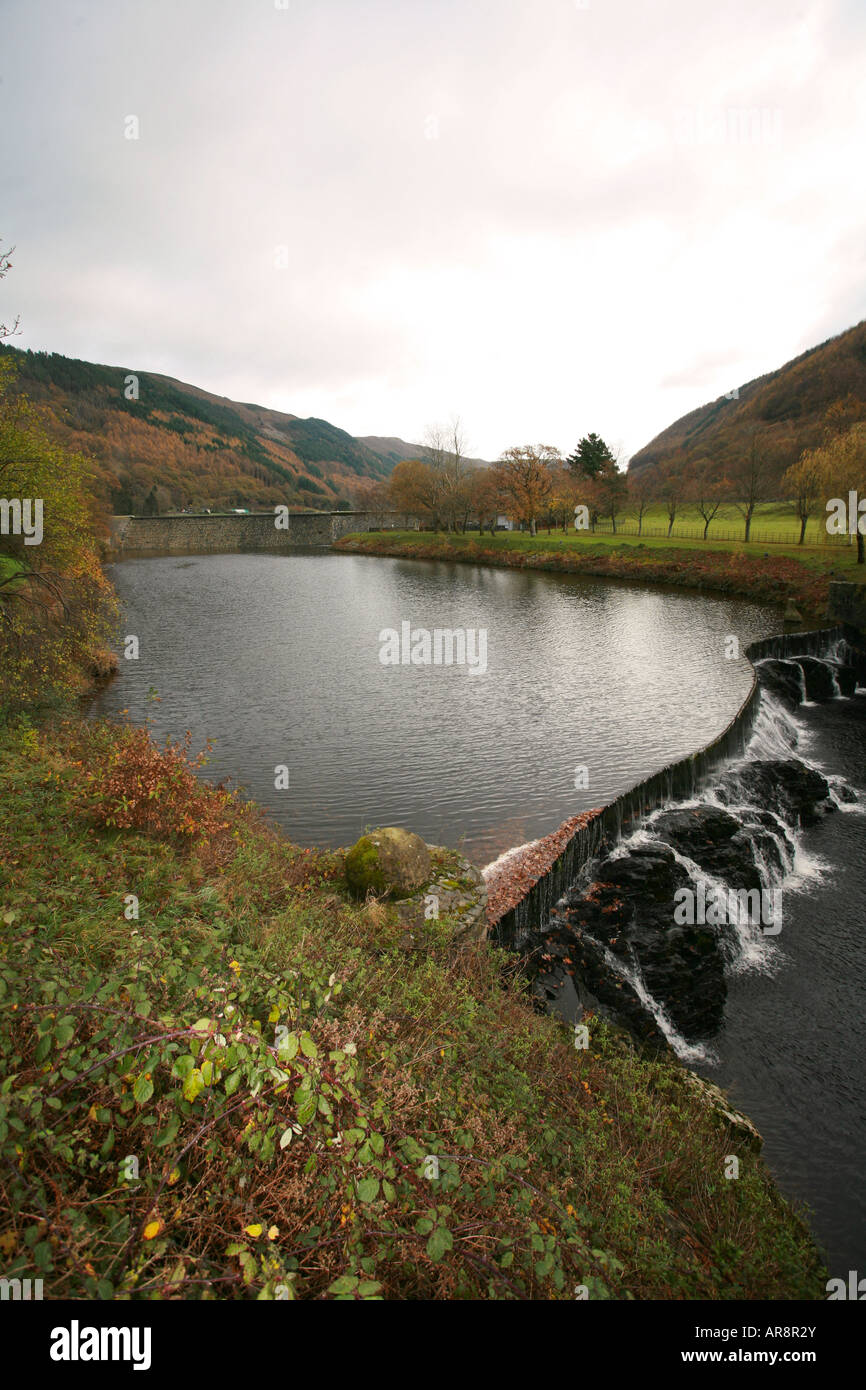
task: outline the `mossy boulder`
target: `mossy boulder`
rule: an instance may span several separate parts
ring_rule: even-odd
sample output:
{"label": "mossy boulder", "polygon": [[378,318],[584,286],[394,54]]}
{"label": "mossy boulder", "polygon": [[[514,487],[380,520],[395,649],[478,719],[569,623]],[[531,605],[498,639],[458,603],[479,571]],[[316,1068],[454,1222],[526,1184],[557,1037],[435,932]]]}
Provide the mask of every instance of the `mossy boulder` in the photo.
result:
{"label": "mossy boulder", "polygon": [[386,894],[393,898],[404,898],[419,890],[429,879],[433,868],[429,848],[419,836],[402,828],[387,827],[374,830],[363,836],[348,852],[345,859],[345,876],[350,887],[358,896],[365,897],[370,890],[378,895]]}

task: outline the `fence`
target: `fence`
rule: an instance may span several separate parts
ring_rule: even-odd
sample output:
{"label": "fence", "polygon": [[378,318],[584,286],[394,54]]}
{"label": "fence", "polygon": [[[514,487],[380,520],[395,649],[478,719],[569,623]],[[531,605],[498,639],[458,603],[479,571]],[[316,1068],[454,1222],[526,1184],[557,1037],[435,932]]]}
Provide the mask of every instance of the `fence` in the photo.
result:
{"label": "fence", "polygon": [[[636,518],[617,522],[615,534],[610,520],[598,521],[592,531],[582,531],[574,534],[586,535],[601,534],[638,537],[642,539],[685,539],[710,542],[715,541],[744,541],[744,526],[742,522],[735,530],[720,530],[712,522],[705,539],[703,532],[703,524],[689,525],[674,525],[669,534],[667,525],[661,526],[644,524],[639,532]],[[827,532],[824,527],[810,522],[805,539],[804,545],[836,548],[854,543],[855,538],[846,534],[834,535]],[[795,546],[799,543],[799,527],[791,532],[777,531],[768,532],[753,524],[750,533],[750,543],[772,545]],[[539,531],[548,529],[544,525],[539,524]]]}

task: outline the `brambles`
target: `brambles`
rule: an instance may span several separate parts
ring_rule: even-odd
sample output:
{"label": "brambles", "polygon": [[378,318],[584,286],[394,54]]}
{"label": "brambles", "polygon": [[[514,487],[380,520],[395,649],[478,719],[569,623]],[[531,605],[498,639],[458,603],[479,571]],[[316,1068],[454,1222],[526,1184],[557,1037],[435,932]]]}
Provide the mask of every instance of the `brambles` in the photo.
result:
{"label": "brambles", "polygon": [[147,728],[130,728],[122,730],[117,742],[106,751],[104,763],[88,773],[88,781],[99,790],[94,806],[99,823],[111,828],[144,830],[153,834],[200,838],[210,837],[231,828],[226,813],[235,798],[224,789],[206,787],[195,777],[195,771],[207,762],[207,749],[190,759],[189,752],[191,735],[188,730],[182,743],[167,741],[163,749],[156,748]]}

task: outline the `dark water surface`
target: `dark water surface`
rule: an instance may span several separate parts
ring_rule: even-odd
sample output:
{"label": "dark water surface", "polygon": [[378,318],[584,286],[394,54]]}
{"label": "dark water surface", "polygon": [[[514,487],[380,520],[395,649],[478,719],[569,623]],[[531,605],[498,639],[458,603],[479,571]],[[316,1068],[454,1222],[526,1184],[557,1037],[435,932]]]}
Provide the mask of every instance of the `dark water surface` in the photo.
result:
{"label": "dark water surface", "polygon": [[[827,1255],[831,1277],[847,1278],[850,1269],[866,1275],[866,857],[866,815],[856,809],[831,815],[801,833],[797,856],[805,880],[800,891],[786,896],[784,927],[773,947],[772,974],[744,972],[730,979],[724,1029],[711,1043],[716,1065],[699,1064],[698,1069],[729,1090],[733,1100],[753,1119],[764,1138],[764,1157],[786,1195],[804,1201],[813,1211],[811,1226]],[[806,729],[798,751],[826,773],[843,776],[866,799],[866,692],[847,699],[799,707],[796,721]]]}
{"label": "dark water surface", "polygon": [[[125,608],[123,631],[140,638],[140,660],[120,660],[121,675],[96,699],[95,713],[128,711],[134,723],[149,717],[157,737],[192,730],[194,747],[217,740],[208,776],[230,779],[260,803],[297,844],[337,846],[352,843],[369,825],[396,824],[413,829],[429,842],[459,845],[480,865],[512,846],[551,832],[566,818],[610,799],[657,768],[698,748],[720,732],[748,693],[751,672],[745,659],[725,659],[725,637],[735,633],[741,645],[778,630],[779,618],[769,607],[568,576],[385,558],[310,553],[129,560],[110,571]],[[378,633],[405,621],[415,628],[487,628],[487,673],[473,675],[466,666],[383,666]],[[276,790],[274,767],[289,767],[289,790]],[[588,767],[589,787],[574,788],[577,765]]]}

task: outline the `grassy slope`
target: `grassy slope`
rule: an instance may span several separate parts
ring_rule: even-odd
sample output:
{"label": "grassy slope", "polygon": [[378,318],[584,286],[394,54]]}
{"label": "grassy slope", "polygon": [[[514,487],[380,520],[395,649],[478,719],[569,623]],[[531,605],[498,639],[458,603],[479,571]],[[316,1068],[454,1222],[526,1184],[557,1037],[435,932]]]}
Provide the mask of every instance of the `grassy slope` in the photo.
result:
{"label": "grassy slope", "polygon": [[[43,1276],[46,1297],[274,1297],[491,1298],[571,1298],[580,1284],[595,1298],[821,1298],[826,1278],[804,1225],[780,1197],[759,1160],[684,1088],[680,1067],[639,1057],[619,1035],[595,1023],[589,1051],[576,1050],[563,1023],[533,1011],[512,959],[494,950],[454,951],[447,922],[430,924],[427,938],[409,951],[384,905],[358,906],[344,895],[338,857],[299,852],[238,805],[218,809],[226,827],[201,842],[108,827],[101,801],[118,753],[117,732],[73,720],[60,726],[0,728],[0,1030],[10,1078],[0,1090],[0,1133],[6,1201],[0,1240],[5,1274]],[[442,1154],[439,1181],[424,1178],[423,1157]],[[277,1056],[270,1047],[281,1024],[296,1040]],[[118,1164],[136,1157],[141,1181],[132,1187]],[[140,898],[139,921],[123,917],[128,892]],[[740,1156],[739,1180],[722,1176],[729,1153]],[[173,804],[164,780],[160,815]]]}

